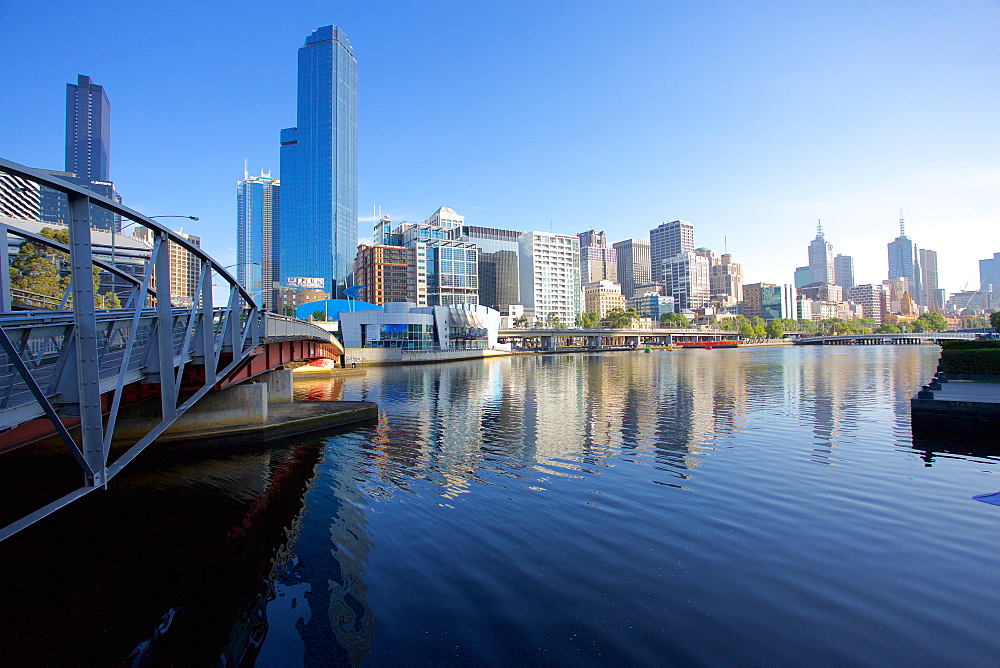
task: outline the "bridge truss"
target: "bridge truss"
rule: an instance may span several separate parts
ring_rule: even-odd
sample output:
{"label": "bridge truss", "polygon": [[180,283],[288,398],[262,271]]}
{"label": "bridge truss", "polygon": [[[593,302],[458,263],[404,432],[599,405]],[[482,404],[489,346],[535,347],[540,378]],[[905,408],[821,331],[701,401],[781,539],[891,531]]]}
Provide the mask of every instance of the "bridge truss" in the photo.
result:
{"label": "bridge truss", "polygon": [[[40,431],[57,434],[83,472],[82,486],[0,530],[3,539],[107,483],[215,385],[247,360],[262,340],[264,321],[252,296],[220,265],[200,248],[149,217],[102,196],[41,171],[0,159],[0,170],[67,195],[70,213],[68,246],[0,222],[4,266],[0,267],[0,453]],[[57,310],[14,311],[9,269],[8,234],[68,255],[69,283]],[[94,257],[90,222],[96,206],[148,228],[153,238],[151,256],[141,276],[134,276]],[[111,462],[111,444],[120,409],[140,387],[149,396],[159,394],[161,417],[155,427]],[[198,267],[197,294],[190,307],[173,306],[170,297],[170,246],[188,253]],[[124,281],[130,286],[122,308],[99,309],[94,278],[95,267]],[[225,303],[213,304],[213,283],[229,287]]]}

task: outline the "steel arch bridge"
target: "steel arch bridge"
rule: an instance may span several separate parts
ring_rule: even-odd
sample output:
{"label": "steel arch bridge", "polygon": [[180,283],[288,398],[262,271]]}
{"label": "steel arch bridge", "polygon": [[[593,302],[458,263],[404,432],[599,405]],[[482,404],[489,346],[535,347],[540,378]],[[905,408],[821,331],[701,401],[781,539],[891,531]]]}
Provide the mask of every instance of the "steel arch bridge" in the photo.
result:
{"label": "steel arch bridge", "polygon": [[[215,260],[196,245],[147,216],[58,177],[0,158],[0,171],[64,194],[69,204],[68,246],[28,231],[0,217],[0,230],[4,263],[0,268],[0,453],[40,436],[58,436],[83,472],[83,485],[1,529],[0,541],[95,489],[101,488],[209,391],[223,388],[290,361],[322,357],[342,359],[343,349],[330,334],[304,321],[261,312],[252,296]],[[70,280],[61,301],[10,288],[8,234],[67,255]],[[90,220],[96,206],[148,228],[153,237],[151,255],[139,276],[94,257]],[[160,419],[142,438],[111,462],[109,456],[120,409],[129,402],[159,395]],[[191,307],[173,306],[170,293],[170,246],[188,253],[197,267],[197,291]],[[94,271],[106,272],[129,286],[120,309],[98,308]],[[213,301],[213,282],[229,288],[225,302],[217,305]]]}

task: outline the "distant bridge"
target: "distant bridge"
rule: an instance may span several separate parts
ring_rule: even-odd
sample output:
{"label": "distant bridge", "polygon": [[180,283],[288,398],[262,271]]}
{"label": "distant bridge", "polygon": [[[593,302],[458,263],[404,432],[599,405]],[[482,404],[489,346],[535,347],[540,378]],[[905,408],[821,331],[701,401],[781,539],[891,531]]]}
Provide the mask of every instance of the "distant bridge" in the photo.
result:
{"label": "distant bridge", "polygon": [[618,329],[596,328],[588,329],[533,328],[529,329],[503,329],[499,331],[499,338],[524,342],[529,339],[538,339],[543,350],[556,349],[558,340],[581,339],[586,347],[595,348],[611,345],[610,341],[620,341],[626,345],[641,345],[645,343],[656,343],[666,345],[678,343],[711,342],[726,341],[738,339],[738,333],[719,331],[707,331],[696,329]]}
{"label": "distant bridge", "polygon": [[[4,262],[0,269],[0,454],[52,435],[61,439],[83,472],[83,486],[0,530],[3,539],[95,489],[102,487],[208,392],[222,389],[289,362],[326,357],[343,359],[344,349],[329,333],[307,322],[261,312],[250,294],[215,260],[198,247],[154,220],[116,202],[42,172],[0,158],[0,170],[65,194],[70,204],[69,245],[17,228],[16,221],[0,219],[0,233]],[[70,280],[62,300],[30,298],[31,293],[11,289],[8,265],[8,234],[67,254]],[[148,228],[153,234],[152,256],[139,277],[93,257],[90,220],[93,205],[108,210]],[[113,461],[108,461],[117,420],[122,407],[150,398],[159,398],[160,420],[141,439]],[[198,269],[197,294],[191,307],[175,307],[170,301],[170,245],[187,252]],[[94,268],[128,282],[130,291],[121,309],[96,308]],[[225,304],[213,304],[213,283],[229,286]]]}
{"label": "distant bridge", "polygon": [[795,343],[802,345],[905,345],[948,340],[972,340],[976,338],[975,333],[955,332],[927,332],[925,333],[869,334],[861,334],[818,336],[797,339]]}

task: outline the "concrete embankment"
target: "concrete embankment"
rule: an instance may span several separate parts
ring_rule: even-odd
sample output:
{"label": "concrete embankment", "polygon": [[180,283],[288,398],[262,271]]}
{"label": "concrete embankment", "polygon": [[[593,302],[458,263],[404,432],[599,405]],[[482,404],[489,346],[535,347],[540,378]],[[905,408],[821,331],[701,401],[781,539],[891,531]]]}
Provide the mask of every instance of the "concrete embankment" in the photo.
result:
{"label": "concrete embankment", "polygon": [[271,405],[265,422],[167,433],[156,440],[161,444],[174,444],[197,441],[200,445],[210,441],[213,446],[247,443],[261,444],[270,443],[290,437],[351,424],[367,422],[377,419],[378,407],[376,403],[359,401],[305,401]]}
{"label": "concrete embankment", "polygon": [[914,429],[929,430],[995,430],[1000,424],[1000,341],[954,341],[942,343],[942,352],[936,376],[911,399],[911,415]]}

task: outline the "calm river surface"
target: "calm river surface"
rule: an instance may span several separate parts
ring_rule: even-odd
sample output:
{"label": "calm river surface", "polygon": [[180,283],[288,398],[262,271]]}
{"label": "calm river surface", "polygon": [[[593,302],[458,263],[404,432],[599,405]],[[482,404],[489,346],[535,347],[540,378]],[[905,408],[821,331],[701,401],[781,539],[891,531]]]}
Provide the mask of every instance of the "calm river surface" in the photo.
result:
{"label": "calm river surface", "polygon": [[1000,509],[969,497],[1000,489],[1000,445],[955,435],[913,445],[908,399],[932,375],[939,348],[847,346],[523,356],[486,361],[374,369],[365,374],[296,382],[297,398],[378,401],[380,419],[349,431],[295,440],[274,448],[177,455],[152,452],[99,492],[0,545],[3,560],[0,664],[195,665],[828,665],[986,666],[1000,663]]}

